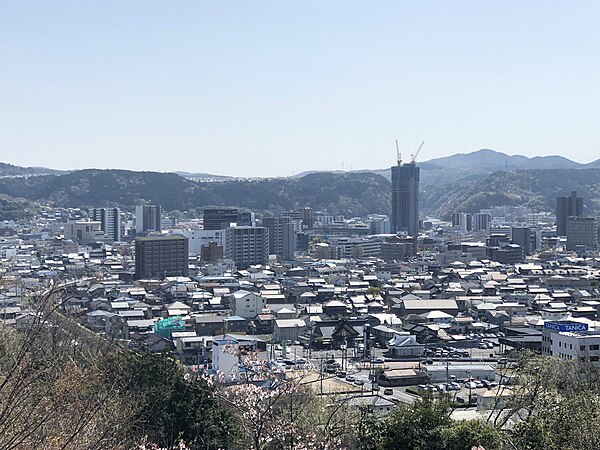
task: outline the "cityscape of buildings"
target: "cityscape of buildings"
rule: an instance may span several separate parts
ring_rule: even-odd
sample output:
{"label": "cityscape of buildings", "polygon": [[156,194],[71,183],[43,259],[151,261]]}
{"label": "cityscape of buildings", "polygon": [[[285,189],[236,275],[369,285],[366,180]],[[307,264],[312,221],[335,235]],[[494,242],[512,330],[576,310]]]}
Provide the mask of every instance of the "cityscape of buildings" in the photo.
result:
{"label": "cityscape of buildings", "polygon": [[[496,382],[499,365],[522,348],[561,358],[586,358],[599,367],[600,259],[598,255],[598,224],[595,218],[583,216],[583,199],[574,192],[558,199],[555,214],[538,215],[523,207],[494,207],[472,214],[456,211],[449,222],[419,217],[419,166],[415,159],[392,167],[391,218],[385,214],[347,218],[304,206],[273,216],[231,207],[206,208],[202,219],[177,220],[158,205],[140,205],[130,212],[113,206],[75,209],[47,208],[30,223],[7,221],[1,224],[0,253],[4,273],[13,282],[0,293],[0,322],[19,329],[35,314],[22,300],[28,289],[44,289],[52,279],[77,280],[77,289],[60,308],[87,328],[107,338],[125,340],[130,346],[150,352],[169,352],[184,365],[224,372],[236,379],[237,366],[219,350],[219,341],[232,339],[265,352],[263,356],[291,366],[312,357],[321,377],[330,370],[346,391],[378,396],[379,385],[391,388],[384,405],[412,401],[406,386],[429,386],[438,382],[464,378],[466,370],[477,379],[477,390],[489,401],[479,381]],[[338,352],[339,358],[324,367],[318,352]],[[162,326],[176,317],[178,328]]]}

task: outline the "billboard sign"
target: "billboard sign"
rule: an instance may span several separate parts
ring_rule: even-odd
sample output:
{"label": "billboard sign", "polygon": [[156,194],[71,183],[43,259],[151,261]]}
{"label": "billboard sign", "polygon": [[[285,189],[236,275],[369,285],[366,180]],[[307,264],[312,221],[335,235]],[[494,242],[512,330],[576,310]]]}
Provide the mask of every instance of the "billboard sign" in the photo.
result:
{"label": "billboard sign", "polygon": [[588,325],[584,323],[564,323],[544,322],[544,329],[549,329],[558,332],[580,332],[588,330]]}

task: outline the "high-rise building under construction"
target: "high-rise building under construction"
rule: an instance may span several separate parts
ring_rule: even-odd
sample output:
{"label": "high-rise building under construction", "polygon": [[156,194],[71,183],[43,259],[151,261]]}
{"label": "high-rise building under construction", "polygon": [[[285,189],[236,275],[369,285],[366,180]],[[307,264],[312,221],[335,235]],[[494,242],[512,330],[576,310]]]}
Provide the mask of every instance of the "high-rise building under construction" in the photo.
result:
{"label": "high-rise building under construction", "polygon": [[406,232],[410,236],[416,239],[418,235],[419,215],[419,193],[420,169],[414,160],[409,163],[403,164],[398,160],[398,165],[391,167],[392,195],[391,229],[392,233]]}

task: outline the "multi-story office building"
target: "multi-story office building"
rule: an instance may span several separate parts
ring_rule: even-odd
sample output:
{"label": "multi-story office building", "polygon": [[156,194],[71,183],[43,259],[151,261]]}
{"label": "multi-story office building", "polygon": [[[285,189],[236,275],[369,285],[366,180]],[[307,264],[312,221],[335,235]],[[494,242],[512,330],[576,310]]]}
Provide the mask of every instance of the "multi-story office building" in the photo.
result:
{"label": "multi-story office building", "polygon": [[92,208],[90,216],[93,221],[99,221],[101,224],[101,230],[105,232],[106,239],[118,242],[121,240],[121,220],[120,209],[116,207],[111,208]]}
{"label": "multi-story office building", "polygon": [[595,367],[600,367],[600,331],[590,331],[586,323],[569,320],[552,322],[546,322],[542,331],[542,355],[547,356],[553,356],[561,359],[585,361],[591,362]]}
{"label": "multi-story office building", "polygon": [[170,235],[181,235],[188,238],[188,249],[190,255],[201,255],[202,247],[207,246],[211,243],[214,243],[218,246],[223,247],[225,231],[220,229],[216,230],[182,229],[181,229],[168,230]]}
{"label": "multi-story office building", "polygon": [[188,276],[188,239],[183,236],[149,236],[135,238],[135,279],[142,279],[155,278],[162,279],[169,276]]}
{"label": "multi-story office building", "polygon": [[370,234],[390,234],[390,221],[387,215],[371,215],[368,217],[370,228]]}
{"label": "multi-story office building", "polygon": [[312,208],[308,207],[300,208],[301,207],[296,207],[290,211],[282,213],[282,217],[290,219],[295,225],[296,232],[299,233],[304,229],[313,229],[314,220],[313,217],[313,212]]}
{"label": "multi-story office building", "polygon": [[239,226],[255,226],[255,215],[253,212],[247,211],[240,211],[238,215],[238,219],[237,224]]}
{"label": "multi-story office building", "polygon": [[238,224],[239,220],[239,210],[236,208],[205,208],[203,215],[204,230],[222,230],[229,227],[233,224]]}
{"label": "multi-story office building", "polygon": [[520,245],[512,243],[513,244],[505,244],[499,247],[488,247],[488,257],[490,260],[498,262],[502,264],[513,265],[522,262],[524,255],[523,249]]}
{"label": "multi-story office building", "polygon": [[83,245],[103,241],[105,237],[104,231],[101,230],[101,225],[100,221],[95,221],[83,220],[81,221],[67,222],[64,226],[64,238],[67,240],[71,240],[76,243]]}
{"label": "multi-story office building", "polygon": [[413,162],[405,164],[401,164],[391,167],[392,191],[392,212],[390,220],[392,233],[406,232],[410,236],[416,239],[418,235],[419,213],[419,194],[420,168]]}
{"label": "multi-story office building", "polygon": [[308,207],[304,207],[302,210],[303,216],[302,215],[302,220],[303,228],[308,229],[313,229],[314,220],[313,217],[313,212],[312,208]]}
{"label": "multi-story office building", "polygon": [[262,221],[262,225],[269,230],[269,254],[275,255],[286,261],[293,260],[296,246],[296,242],[297,222],[288,216],[282,217],[264,217]]}
{"label": "multi-story office building", "polygon": [[136,221],[136,234],[142,234],[152,232],[160,232],[162,228],[161,223],[161,215],[162,211],[160,206],[156,205],[140,205],[136,207],[136,213],[135,217]]}
{"label": "multi-story office building", "polygon": [[596,219],[592,217],[576,216],[571,216],[567,218],[566,225],[567,249],[571,251],[581,248],[588,250],[596,250],[598,246],[598,229]]}
{"label": "multi-story office building", "polygon": [[382,243],[382,239],[378,237],[359,237],[331,236],[327,242],[338,248],[339,253],[341,258],[376,257],[380,256]]}
{"label": "multi-story office building", "polygon": [[511,241],[516,244],[522,247],[524,255],[532,255],[532,240],[531,229],[528,227],[512,227],[512,237]]}
{"label": "multi-story office building", "polygon": [[268,262],[269,250],[269,233],[267,228],[263,227],[258,227],[243,226],[239,227],[230,227],[225,230],[225,257],[234,260],[238,269],[247,269],[250,265],[261,264],[265,264]]}
{"label": "multi-story office building", "polygon": [[473,227],[473,215],[468,213],[452,213],[452,226],[460,228],[464,232],[468,232],[472,231]]}
{"label": "multi-story office building", "polygon": [[490,229],[492,219],[490,214],[486,213],[475,213],[473,216],[473,231],[486,231]]}
{"label": "multi-story office building", "polygon": [[567,228],[567,218],[573,216],[579,216],[583,215],[583,197],[577,197],[576,191],[572,191],[570,196],[566,197],[557,197],[557,204],[556,214],[557,222],[557,236],[566,236]]}

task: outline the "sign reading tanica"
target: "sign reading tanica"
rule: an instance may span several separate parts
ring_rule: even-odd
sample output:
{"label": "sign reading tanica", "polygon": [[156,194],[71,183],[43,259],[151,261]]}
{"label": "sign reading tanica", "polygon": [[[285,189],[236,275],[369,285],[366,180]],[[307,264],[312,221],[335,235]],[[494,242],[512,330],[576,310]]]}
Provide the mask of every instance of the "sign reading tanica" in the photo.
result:
{"label": "sign reading tanica", "polygon": [[579,332],[588,330],[588,325],[583,323],[562,323],[544,322],[544,328],[553,330],[559,332]]}

